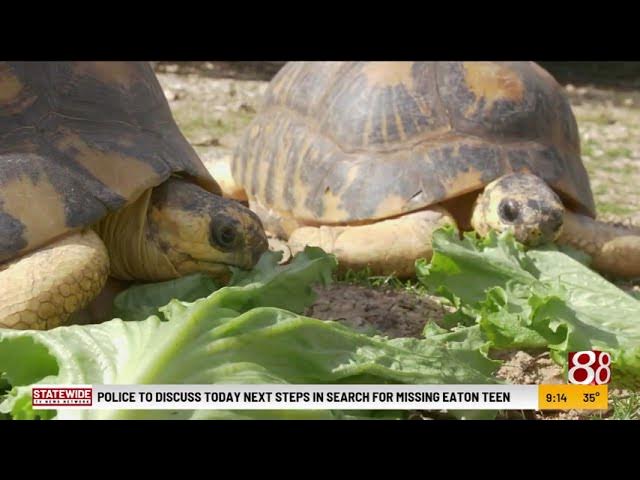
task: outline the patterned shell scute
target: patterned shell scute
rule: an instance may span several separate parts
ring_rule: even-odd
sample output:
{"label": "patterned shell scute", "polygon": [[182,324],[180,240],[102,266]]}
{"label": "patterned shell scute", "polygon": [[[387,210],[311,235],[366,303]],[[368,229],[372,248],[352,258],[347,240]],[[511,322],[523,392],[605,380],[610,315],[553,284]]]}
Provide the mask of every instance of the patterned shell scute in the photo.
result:
{"label": "patterned shell scute", "polygon": [[0,263],[73,230],[93,224],[109,213],[134,200],[147,189],[158,185],[175,173],[187,175],[212,192],[220,193],[219,187],[209,174],[192,148],[176,126],[161,88],[150,66],[142,62],[18,62],[0,64]]}
{"label": "patterned shell scute", "polygon": [[246,131],[237,148],[232,167],[235,179],[245,187],[249,195],[275,211],[312,223],[345,223],[380,219],[419,209],[465,193],[482,189],[490,181],[511,171],[529,171],[542,177],[577,211],[594,216],[595,208],[587,174],[581,160],[577,126],[568,101],[561,88],[547,72],[532,62],[290,62],[278,73],[269,86],[260,112]]}

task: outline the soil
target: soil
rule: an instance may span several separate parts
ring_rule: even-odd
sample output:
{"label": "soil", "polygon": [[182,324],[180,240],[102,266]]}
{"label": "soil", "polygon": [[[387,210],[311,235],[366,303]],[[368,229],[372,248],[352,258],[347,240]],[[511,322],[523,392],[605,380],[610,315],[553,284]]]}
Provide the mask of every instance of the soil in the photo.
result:
{"label": "soil", "polygon": [[357,330],[369,333],[379,333],[393,338],[398,337],[421,337],[426,323],[432,321],[439,324],[446,313],[452,310],[430,295],[422,295],[395,288],[376,288],[340,283],[317,288],[318,297],[314,304],[305,312],[306,315],[325,320],[338,320]]}

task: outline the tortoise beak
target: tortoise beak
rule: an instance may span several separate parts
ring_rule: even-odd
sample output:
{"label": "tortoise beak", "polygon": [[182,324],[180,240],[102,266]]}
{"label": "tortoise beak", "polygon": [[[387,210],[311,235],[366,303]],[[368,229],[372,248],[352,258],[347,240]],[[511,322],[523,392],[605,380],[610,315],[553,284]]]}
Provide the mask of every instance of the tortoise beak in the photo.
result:
{"label": "tortoise beak", "polygon": [[540,226],[544,239],[551,242],[555,241],[561,232],[564,221],[564,219],[561,211],[555,210],[546,215],[543,222],[541,222]]}
{"label": "tortoise beak", "polygon": [[262,255],[268,250],[268,242],[266,236],[263,231],[262,237],[254,246],[252,252],[252,267],[257,264]]}
{"label": "tortoise beak", "polygon": [[245,225],[248,250],[250,250],[250,258],[251,264],[245,268],[251,269],[258,262],[264,252],[265,253],[268,249],[268,240],[260,218],[252,211],[246,207],[242,207],[247,209],[248,213],[248,221]]}

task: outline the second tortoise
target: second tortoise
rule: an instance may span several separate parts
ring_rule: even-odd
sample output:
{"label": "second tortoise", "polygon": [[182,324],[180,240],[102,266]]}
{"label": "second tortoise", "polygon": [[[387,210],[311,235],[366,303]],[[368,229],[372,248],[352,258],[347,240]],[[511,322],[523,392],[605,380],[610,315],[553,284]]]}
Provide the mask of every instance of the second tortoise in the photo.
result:
{"label": "second tortoise", "polygon": [[589,179],[581,158],[577,123],[562,88],[542,67],[530,62],[290,62],[274,77],[266,92],[263,106],[240,140],[231,167],[234,180],[245,190],[251,208],[258,213],[268,231],[287,240],[294,253],[310,243],[337,255],[343,268],[369,267],[373,273],[411,276],[416,258],[430,258],[432,231],[445,224],[454,224],[463,230],[474,229],[483,236],[490,230],[512,230],[519,241],[532,246],[549,240],[571,245],[591,255],[594,269],[625,277],[640,276],[640,228],[595,221],[596,211]]}

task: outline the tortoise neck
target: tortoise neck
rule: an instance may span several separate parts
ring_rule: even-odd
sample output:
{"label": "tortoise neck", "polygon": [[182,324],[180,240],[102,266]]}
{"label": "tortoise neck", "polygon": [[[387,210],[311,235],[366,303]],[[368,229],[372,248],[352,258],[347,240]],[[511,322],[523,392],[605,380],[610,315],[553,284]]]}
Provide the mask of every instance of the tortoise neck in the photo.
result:
{"label": "tortoise neck", "polygon": [[109,253],[111,268],[111,276],[121,280],[133,280],[156,281],[171,279],[180,276],[173,265],[157,244],[148,229],[147,216],[152,189],[147,189],[138,199],[101,220],[94,228],[105,244]]}

